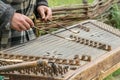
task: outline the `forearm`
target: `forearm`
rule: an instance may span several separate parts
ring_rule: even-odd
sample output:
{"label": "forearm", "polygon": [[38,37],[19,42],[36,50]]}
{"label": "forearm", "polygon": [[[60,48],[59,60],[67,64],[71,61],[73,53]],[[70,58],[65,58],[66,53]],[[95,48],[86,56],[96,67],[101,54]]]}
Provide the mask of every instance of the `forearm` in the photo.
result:
{"label": "forearm", "polygon": [[0,1],[0,29],[5,30],[3,29],[7,29],[6,24],[7,26],[8,22],[9,24],[14,13],[14,9],[9,5],[5,4],[4,2]]}

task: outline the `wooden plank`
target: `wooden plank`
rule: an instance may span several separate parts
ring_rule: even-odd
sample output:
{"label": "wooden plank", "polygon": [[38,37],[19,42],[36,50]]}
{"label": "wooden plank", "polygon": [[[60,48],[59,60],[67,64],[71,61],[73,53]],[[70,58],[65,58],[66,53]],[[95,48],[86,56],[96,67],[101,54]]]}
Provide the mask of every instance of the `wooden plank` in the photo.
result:
{"label": "wooden plank", "polygon": [[69,79],[74,80],[91,80],[95,78],[95,77],[100,75],[102,71],[107,71],[108,70],[113,66],[120,62],[120,47],[112,51],[107,53],[104,55],[103,55],[90,63],[87,64],[81,67],[77,70],[76,69],[75,73],[70,74],[74,76],[69,77]]}

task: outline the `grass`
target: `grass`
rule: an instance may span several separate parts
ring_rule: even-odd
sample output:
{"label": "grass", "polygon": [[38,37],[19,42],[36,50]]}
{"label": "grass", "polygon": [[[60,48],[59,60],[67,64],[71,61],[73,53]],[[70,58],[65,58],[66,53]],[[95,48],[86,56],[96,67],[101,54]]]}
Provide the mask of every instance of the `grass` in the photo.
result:
{"label": "grass", "polygon": [[116,76],[120,75],[120,69],[119,69],[116,71],[111,75]]}
{"label": "grass", "polygon": [[[63,6],[76,4],[81,4],[82,2],[82,0],[48,0],[49,4],[49,6],[53,7],[58,6]],[[93,2],[93,0],[88,0],[89,2]]]}
{"label": "grass", "polygon": [[118,69],[118,70],[111,74],[107,77],[103,80],[115,80],[115,77],[119,75],[120,75],[120,69]]}
{"label": "grass", "polygon": [[111,19],[110,20],[113,25],[114,27],[115,25],[115,27],[120,29],[120,10],[117,4],[114,4],[111,10]]}

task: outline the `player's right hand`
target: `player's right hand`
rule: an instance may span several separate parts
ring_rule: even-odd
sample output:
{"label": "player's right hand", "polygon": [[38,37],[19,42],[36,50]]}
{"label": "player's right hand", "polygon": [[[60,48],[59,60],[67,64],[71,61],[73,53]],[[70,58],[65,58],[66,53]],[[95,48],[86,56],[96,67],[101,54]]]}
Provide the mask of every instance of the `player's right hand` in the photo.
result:
{"label": "player's right hand", "polygon": [[26,16],[22,14],[18,13],[14,13],[14,14],[11,21],[11,28],[18,31],[24,31],[29,29],[34,26],[34,24],[32,20]]}

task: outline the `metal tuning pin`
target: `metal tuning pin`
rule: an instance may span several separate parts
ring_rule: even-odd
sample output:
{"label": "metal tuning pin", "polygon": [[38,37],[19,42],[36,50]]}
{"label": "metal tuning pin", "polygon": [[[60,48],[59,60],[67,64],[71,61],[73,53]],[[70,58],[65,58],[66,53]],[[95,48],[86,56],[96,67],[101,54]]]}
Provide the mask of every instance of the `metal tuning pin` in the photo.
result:
{"label": "metal tuning pin", "polygon": [[52,70],[54,71],[51,71],[55,74],[54,75],[58,76],[58,65],[54,63],[52,65]]}
{"label": "metal tuning pin", "polygon": [[74,38],[74,35],[72,35],[68,36],[72,39]]}
{"label": "metal tuning pin", "polygon": [[64,73],[68,72],[69,68],[69,66],[65,66],[64,69]]}
{"label": "metal tuning pin", "polygon": [[79,59],[79,55],[75,55],[74,58],[75,59]]}
{"label": "metal tuning pin", "polygon": [[59,65],[58,68],[60,74],[63,75],[64,73],[63,66]]}
{"label": "metal tuning pin", "polygon": [[75,65],[74,60],[69,60],[69,65],[74,65],[74,63]]}
{"label": "metal tuning pin", "polygon": [[80,60],[79,59],[75,59],[75,64],[76,66],[80,66],[81,64],[80,65]]}
{"label": "metal tuning pin", "polygon": [[85,39],[83,37],[80,41],[80,44],[84,44]]}
{"label": "metal tuning pin", "polygon": [[99,43],[95,42],[93,43],[93,47],[97,47],[97,44]]}
{"label": "metal tuning pin", "polygon": [[80,66],[80,56],[79,55],[75,55],[73,59],[75,60],[75,64],[76,66]]}
{"label": "metal tuning pin", "polygon": [[86,27],[86,26],[80,24],[75,27],[78,27],[82,30],[86,32],[89,32],[90,30],[91,29]]}
{"label": "metal tuning pin", "polygon": [[67,59],[64,59],[62,62],[62,64],[67,64]]}
{"label": "metal tuning pin", "polygon": [[89,45],[89,41],[90,40],[86,39],[84,44],[87,45]]}
{"label": "metal tuning pin", "polygon": [[107,46],[107,51],[111,51],[112,49],[110,45]]}
{"label": "metal tuning pin", "polygon": [[112,49],[110,45],[99,43],[99,44],[98,48],[101,49],[108,51],[111,51]]}
{"label": "metal tuning pin", "polygon": [[48,73],[47,74],[51,76],[53,76],[53,72],[52,63],[49,63],[47,67],[47,71]]}
{"label": "metal tuning pin", "polygon": [[78,37],[77,38],[76,42],[79,43],[81,39],[82,38]]}
{"label": "metal tuning pin", "polygon": [[87,55],[82,55],[81,60],[90,62],[91,60],[91,56]]}

